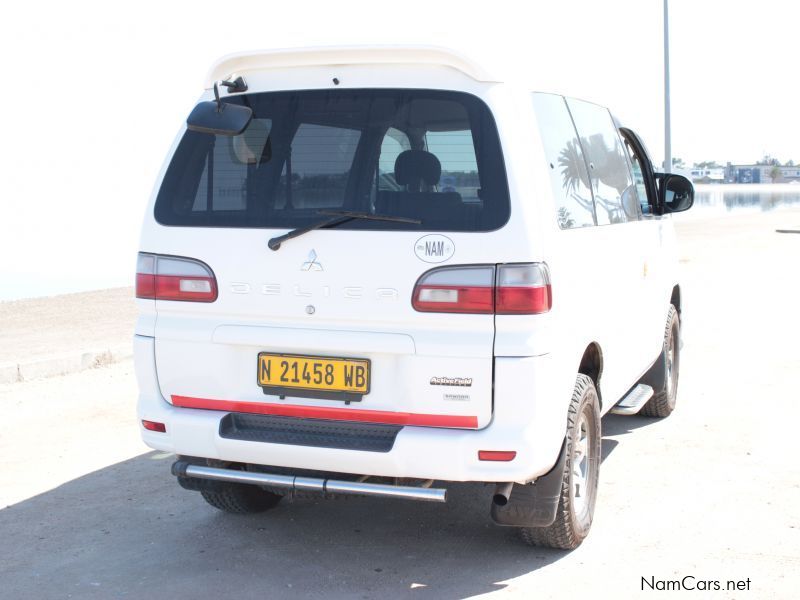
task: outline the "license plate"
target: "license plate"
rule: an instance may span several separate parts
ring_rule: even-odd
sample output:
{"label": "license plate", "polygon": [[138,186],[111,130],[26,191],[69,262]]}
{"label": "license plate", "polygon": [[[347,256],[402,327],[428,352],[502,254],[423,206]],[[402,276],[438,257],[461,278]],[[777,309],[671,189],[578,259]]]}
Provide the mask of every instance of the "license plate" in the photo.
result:
{"label": "license plate", "polygon": [[369,393],[370,383],[370,360],[364,359],[318,357],[278,354],[260,353],[258,357],[258,366],[257,381],[265,393],[325,398],[326,397],[348,400],[356,400]]}

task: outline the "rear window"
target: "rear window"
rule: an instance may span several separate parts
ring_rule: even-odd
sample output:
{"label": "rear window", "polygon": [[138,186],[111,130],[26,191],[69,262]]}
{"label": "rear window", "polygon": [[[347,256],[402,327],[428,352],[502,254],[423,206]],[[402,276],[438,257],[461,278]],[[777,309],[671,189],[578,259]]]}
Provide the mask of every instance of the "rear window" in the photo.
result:
{"label": "rear window", "polygon": [[254,116],[247,130],[239,136],[229,137],[186,131],[167,170],[154,207],[158,223],[174,226],[282,228],[304,227],[326,218],[319,210],[336,209],[409,217],[423,221],[419,224],[356,220],[339,225],[336,229],[491,231],[506,223],[510,212],[507,182],[497,131],[491,113],[481,100],[465,93],[422,90],[378,90],[285,91],[235,96],[224,101],[251,106]]}

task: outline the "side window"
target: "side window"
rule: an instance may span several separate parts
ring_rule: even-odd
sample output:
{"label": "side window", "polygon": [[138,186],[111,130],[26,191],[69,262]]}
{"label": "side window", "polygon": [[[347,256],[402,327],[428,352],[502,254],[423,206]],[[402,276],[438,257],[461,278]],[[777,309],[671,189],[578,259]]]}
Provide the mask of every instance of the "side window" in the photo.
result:
{"label": "side window", "polygon": [[589,174],[593,193],[598,224],[620,223],[638,219],[639,205],[638,195],[616,127],[607,109],[581,100],[566,99],[581,141],[581,145],[589,163]]}
{"label": "side window", "polygon": [[652,215],[656,200],[656,192],[652,178],[652,164],[641,140],[636,138],[636,134],[627,129],[621,128],[620,133],[630,162],[642,212],[643,215]]}
{"label": "side window", "polygon": [[647,214],[651,211],[648,203],[646,185],[644,179],[644,173],[638,157],[628,141],[623,137],[624,146],[631,165],[632,173],[642,213]]}
{"label": "side window", "polygon": [[551,94],[536,93],[532,96],[549,171],[551,184],[556,204],[556,217],[560,228],[565,229],[591,226],[595,225],[593,204],[586,164],[567,106],[563,97]]}
{"label": "side window", "polygon": [[464,203],[476,203],[480,202],[478,191],[480,187],[475,149],[471,130],[428,131],[425,136],[425,142],[426,150],[437,157],[441,165],[441,176],[438,185],[438,192],[457,192]]}

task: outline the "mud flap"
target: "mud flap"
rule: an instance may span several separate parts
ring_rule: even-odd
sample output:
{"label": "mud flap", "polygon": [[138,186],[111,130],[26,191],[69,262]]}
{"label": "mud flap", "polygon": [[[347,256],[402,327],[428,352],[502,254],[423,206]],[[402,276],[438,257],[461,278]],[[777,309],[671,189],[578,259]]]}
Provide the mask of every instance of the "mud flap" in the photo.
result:
{"label": "mud flap", "polygon": [[649,369],[640,379],[637,383],[641,383],[652,387],[656,395],[662,392],[666,389],[666,350],[663,349],[661,353]]}
{"label": "mud flap", "polygon": [[555,520],[561,492],[561,488],[566,459],[566,440],[565,438],[556,465],[546,474],[538,478],[532,483],[524,485],[515,484],[507,503],[503,507],[493,502],[491,508],[491,517],[497,525],[520,527],[545,527],[551,525]]}

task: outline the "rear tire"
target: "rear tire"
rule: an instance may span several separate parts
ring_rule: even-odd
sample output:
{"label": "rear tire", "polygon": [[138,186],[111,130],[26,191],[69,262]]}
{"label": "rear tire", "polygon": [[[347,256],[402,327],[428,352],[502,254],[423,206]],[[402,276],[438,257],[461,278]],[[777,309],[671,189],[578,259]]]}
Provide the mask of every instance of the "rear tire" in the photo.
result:
{"label": "rear tire", "polygon": [[665,357],[665,380],[663,389],[653,396],[637,414],[644,416],[662,418],[669,416],[675,408],[679,374],[680,356],[680,322],[676,308],[671,304],[669,311],[665,330],[663,350]]}
{"label": "rear tire", "polygon": [[561,491],[555,520],[549,527],[521,528],[521,534],[524,541],[531,545],[571,550],[577,547],[588,534],[592,522],[597,493],[601,448],[601,428],[599,401],[593,381],[586,375],[580,374],[577,379],[569,408],[566,439],[566,460],[562,476]]}
{"label": "rear tire", "polygon": [[275,507],[283,497],[267,491],[253,485],[232,483],[223,483],[212,490],[201,490],[201,495],[208,504],[222,511],[234,514],[248,514],[262,512]]}

